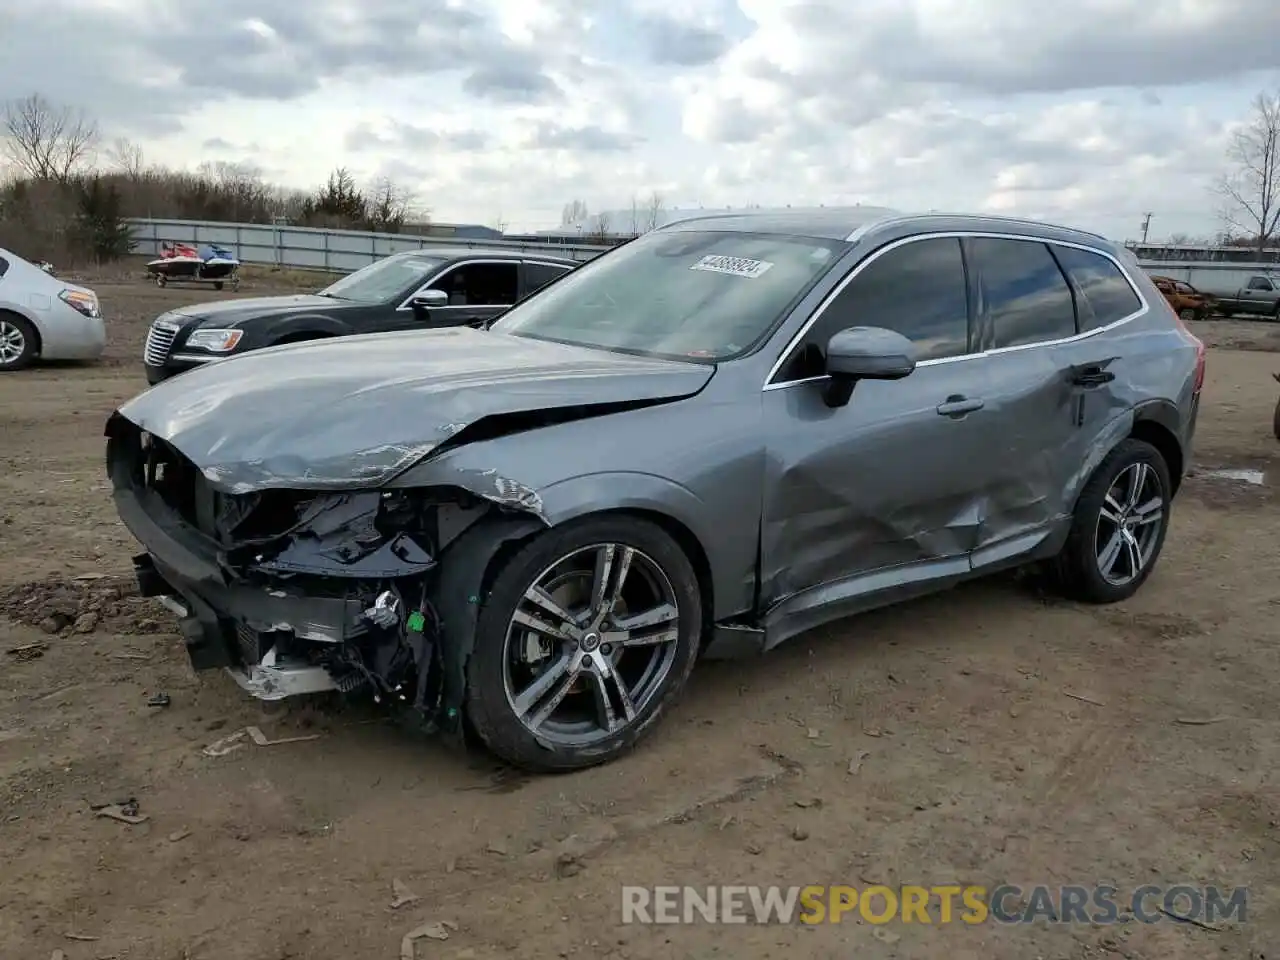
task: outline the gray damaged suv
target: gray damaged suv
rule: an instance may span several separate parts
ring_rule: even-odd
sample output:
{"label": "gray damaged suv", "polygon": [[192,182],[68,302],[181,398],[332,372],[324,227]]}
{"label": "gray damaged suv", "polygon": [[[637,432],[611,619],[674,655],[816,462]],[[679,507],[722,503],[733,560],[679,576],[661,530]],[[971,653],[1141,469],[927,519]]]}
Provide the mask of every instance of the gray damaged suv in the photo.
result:
{"label": "gray damaged suv", "polygon": [[558,771],[607,761],[634,743],[674,700],[698,658],[762,652],[818,624],[1008,567],[1041,562],[1073,597],[1100,604],[1130,597],[1156,565],[1192,443],[1205,353],[1126,251],[1094,235],[1020,220],[869,213],[866,222],[763,214],[690,219],[647,234],[550,283],[483,330],[465,328],[374,335],[272,348],[210,365],[140,395],[109,418],[108,464],[120,517],[147,550],[134,559],[141,591],[175,609],[195,668],[225,667],[257,697],[360,688],[451,734],[471,734],[514,765]]}

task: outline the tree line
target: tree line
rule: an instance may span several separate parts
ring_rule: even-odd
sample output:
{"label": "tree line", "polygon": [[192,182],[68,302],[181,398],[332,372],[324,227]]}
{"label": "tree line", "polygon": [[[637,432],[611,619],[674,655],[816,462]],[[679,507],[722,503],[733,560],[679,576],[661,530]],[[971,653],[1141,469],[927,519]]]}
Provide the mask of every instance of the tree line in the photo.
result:
{"label": "tree line", "polygon": [[283,187],[265,181],[260,170],[245,164],[207,161],[191,172],[147,163],[140,146],[124,138],[105,144],[96,121],[77,108],[50,102],[38,93],[4,103],[0,111],[0,158],[8,162],[10,176],[0,181],[0,244],[27,258],[57,262],[108,261],[122,257],[133,249],[127,218],[144,217],[254,223],[286,222],[304,226],[396,232],[429,219],[411,192],[385,178],[364,186],[346,168],[336,168],[322,185],[310,191]]}

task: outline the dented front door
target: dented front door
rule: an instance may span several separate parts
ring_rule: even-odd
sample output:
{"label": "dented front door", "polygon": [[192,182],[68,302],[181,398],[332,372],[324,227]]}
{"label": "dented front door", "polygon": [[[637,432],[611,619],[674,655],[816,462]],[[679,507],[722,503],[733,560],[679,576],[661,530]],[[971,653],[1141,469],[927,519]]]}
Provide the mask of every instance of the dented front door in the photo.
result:
{"label": "dented front door", "polygon": [[[992,458],[999,455],[1000,438],[986,413],[981,377],[985,358],[975,357],[921,366],[898,382],[859,382],[848,406],[832,409],[824,403],[821,382],[798,383],[763,393],[767,453],[762,552],[762,602],[766,608],[808,588],[850,580],[846,596],[893,587],[873,575],[895,570],[919,580],[920,565],[943,560],[964,561],[974,546]],[[863,587],[853,581],[870,576]]]}

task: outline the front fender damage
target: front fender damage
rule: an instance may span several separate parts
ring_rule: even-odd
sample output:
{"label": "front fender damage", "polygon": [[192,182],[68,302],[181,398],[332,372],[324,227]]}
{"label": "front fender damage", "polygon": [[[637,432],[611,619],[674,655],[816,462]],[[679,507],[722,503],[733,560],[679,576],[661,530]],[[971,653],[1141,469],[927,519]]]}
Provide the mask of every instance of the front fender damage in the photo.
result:
{"label": "front fender damage", "polygon": [[374,700],[409,709],[425,728],[460,735],[466,673],[492,558],[507,544],[546,528],[538,492],[493,470],[450,471],[451,484],[407,489],[312,494],[301,498],[289,514],[276,513],[276,531],[263,534],[263,512],[280,491],[235,497],[236,506],[218,512],[219,563],[235,601],[230,612],[242,626],[242,669],[233,672],[243,688],[263,700],[328,689],[371,693]]}
{"label": "front fender damage", "polygon": [[195,669],[226,667],[256,698],[273,699],[325,690],[369,692],[378,701],[413,710],[430,726],[459,730],[466,669],[493,559],[507,543],[547,528],[538,490],[492,469],[462,467],[443,458],[419,463],[413,484],[320,489],[309,475],[290,488],[280,476],[253,490],[217,483],[167,441],[118,421],[108,443],[108,469],[120,518],[147,550],[134,559],[142,595],[163,598],[176,613]]}

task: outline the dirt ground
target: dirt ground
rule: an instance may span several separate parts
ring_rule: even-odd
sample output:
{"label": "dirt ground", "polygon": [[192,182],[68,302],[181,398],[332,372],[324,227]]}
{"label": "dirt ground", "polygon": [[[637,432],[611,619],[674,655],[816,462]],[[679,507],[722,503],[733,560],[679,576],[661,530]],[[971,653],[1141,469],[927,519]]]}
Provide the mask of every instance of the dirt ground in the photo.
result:
{"label": "dirt ground", "polygon": [[[1014,581],[986,582],[869,615],[797,640],[758,662],[704,666],[680,706],[636,753],[603,769],[550,779],[516,777],[385,724],[370,707],[262,709],[223,675],[191,673],[168,612],[134,596],[127,574],[134,546],[113,514],[103,473],[102,422],[114,406],[143,388],[139,357],[147,323],[160,311],[187,302],[233,295],[154,288],[135,278],[97,280],[109,319],[110,352],[100,365],[44,367],[0,378],[0,956],[248,960],[399,956],[401,936],[426,921],[450,921],[448,941],[419,941],[418,957],[749,958],[931,958],[1016,960],[1260,958],[1280,953],[1280,647],[1280,444],[1270,434],[1280,361],[1280,326],[1214,321],[1197,330],[1212,344],[1194,467],[1262,470],[1263,483],[1198,476],[1185,483],[1159,570],[1136,599],[1114,608],[1087,608],[1040,597]],[[1248,885],[1248,921],[1211,929],[1180,923],[876,926],[848,917],[841,925],[646,926],[621,924],[622,884],[958,884]],[[269,738],[316,735],[314,739],[264,746],[243,737],[234,752],[211,758],[201,748],[253,724]],[[94,806],[134,799],[146,821],[135,825],[96,815]],[[282,289],[265,276],[242,286],[240,297]],[[420,898],[393,911],[396,880]],[[159,692],[170,706],[146,705]]]}

